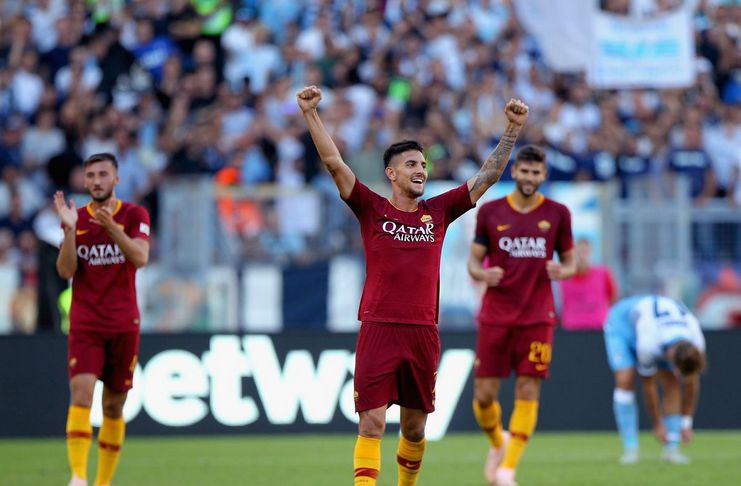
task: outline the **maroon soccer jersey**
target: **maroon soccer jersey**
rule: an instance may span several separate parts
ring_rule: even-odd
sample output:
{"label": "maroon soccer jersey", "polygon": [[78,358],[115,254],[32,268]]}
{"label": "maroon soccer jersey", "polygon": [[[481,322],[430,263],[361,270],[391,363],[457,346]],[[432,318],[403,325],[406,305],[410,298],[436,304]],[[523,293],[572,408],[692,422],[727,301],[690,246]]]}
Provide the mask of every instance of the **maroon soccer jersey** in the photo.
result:
{"label": "maroon soccer jersey", "polygon": [[[138,329],[140,317],[136,298],[135,281],[136,267],[128,262],[118,246],[111,238],[103,227],[94,222],[91,203],[84,207],[78,209],[78,220],[76,230],[77,269],[73,277],[72,291],[73,296],[70,314],[70,324],[72,329],[90,329],[128,331]],[[147,211],[140,206],[118,200],[113,215],[115,222],[120,225],[129,237],[149,240],[150,220]]]}
{"label": "maroon soccer jersey", "polygon": [[573,248],[570,212],[565,206],[545,197],[538,206],[526,213],[521,213],[514,208],[508,196],[483,204],[478,212],[475,241],[488,247],[488,267],[498,266],[504,268],[504,275],[498,286],[488,287],[483,299],[479,320],[481,325],[527,325],[539,323],[555,324],[556,318],[551,286],[546,270],[546,261],[552,259],[554,250],[561,254]]}
{"label": "maroon soccer jersey", "polygon": [[440,259],[443,240],[448,225],[465,212],[473,207],[468,188],[466,184],[430,199],[420,201],[417,211],[407,212],[395,208],[388,200],[373,192],[356,178],[353,190],[346,202],[359,219],[366,258],[366,278],[358,315],[358,320],[365,321],[425,325],[436,325],[438,320]]}

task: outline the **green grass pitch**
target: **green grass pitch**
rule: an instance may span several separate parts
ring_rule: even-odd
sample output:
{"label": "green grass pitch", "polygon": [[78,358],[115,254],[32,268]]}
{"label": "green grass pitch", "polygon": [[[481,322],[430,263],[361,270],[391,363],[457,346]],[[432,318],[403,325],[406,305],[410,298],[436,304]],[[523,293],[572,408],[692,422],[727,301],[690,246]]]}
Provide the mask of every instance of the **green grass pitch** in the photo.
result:
{"label": "green grass pitch", "polygon": [[[115,484],[145,486],[231,485],[268,486],[299,484],[303,486],[352,485],[352,454],[354,435],[297,435],[190,437],[165,438],[131,437],[126,441]],[[683,450],[694,460],[689,466],[672,466],[659,461],[660,445],[646,432],[641,437],[642,456],[640,464],[633,466],[617,466],[620,447],[616,433],[538,433],[532,438],[518,472],[518,481],[521,486],[586,486],[699,485],[728,486],[741,484],[741,431],[718,432],[698,431],[693,442]],[[65,445],[63,439],[1,439],[0,444],[0,485],[65,485],[68,479]],[[481,473],[487,446],[481,434],[450,434],[443,441],[428,443],[418,486],[487,486]],[[396,436],[388,432],[383,442],[383,460],[379,486],[396,486]],[[94,446],[90,460],[91,477],[97,457]]]}

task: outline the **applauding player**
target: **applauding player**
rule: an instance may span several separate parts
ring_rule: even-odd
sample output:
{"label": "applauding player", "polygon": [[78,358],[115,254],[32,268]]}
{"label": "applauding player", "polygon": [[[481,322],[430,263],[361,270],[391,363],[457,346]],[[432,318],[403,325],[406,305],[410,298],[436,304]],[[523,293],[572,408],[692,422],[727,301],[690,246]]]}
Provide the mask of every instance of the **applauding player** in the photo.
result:
{"label": "applauding player", "polygon": [[55,193],[54,203],[63,225],[64,236],[57,262],[57,271],[62,278],[72,279],[72,298],[68,347],[68,371],[70,379],[71,400],[66,427],[69,465],[72,471],[70,486],[86,486],[88,453],[92,440],[90,411],[95,383],[100,378],[104,385],[102,400],[103,422],[98,435],[99,452],[96,485],[110,485],[118,462],[124,437],[125,423],[122,414],[128,391],[132,386],[133,374],[138,357],[140,317],[136,298],[135,271],[147,263],[149,254],[150,219],[146,210],[140,206],[116,199],[114,189],[119,180],[117,159],[111,153],[94,154],[84,162],[85,186],[92,199],[86,206],[76,209],[73,200],[66,204],[62,192]]}

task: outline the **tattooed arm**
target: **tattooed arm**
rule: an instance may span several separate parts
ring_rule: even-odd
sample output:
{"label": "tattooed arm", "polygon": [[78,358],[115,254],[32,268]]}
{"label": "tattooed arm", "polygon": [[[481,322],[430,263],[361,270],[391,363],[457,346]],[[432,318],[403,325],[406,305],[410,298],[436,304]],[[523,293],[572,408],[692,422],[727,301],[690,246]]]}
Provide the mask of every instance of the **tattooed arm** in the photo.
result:
{"label": "tattooed arm", "polygon": [[349,166],[343,160],[338,149],[322,123],[316,108],[321,98],[321,93],[318,87],[311,86],[304,88],[297,93],[297,102],[301,109],[312,139],[321,159],[324,163],[335,182],[342,198],[347,199],[350,195],[354,186],[356,178]]}
{"label": "tattooed arm", "polygon": [[505,107],[505,113],[509,121],[504,133],[498,144],[485,161],[477,175],[468,180],[468,186],[472,202],[476,203],[483,195],[487,189],[497,182],[506,167],[519,133],[528,118],[528,106],[519,100],[511,99]]}

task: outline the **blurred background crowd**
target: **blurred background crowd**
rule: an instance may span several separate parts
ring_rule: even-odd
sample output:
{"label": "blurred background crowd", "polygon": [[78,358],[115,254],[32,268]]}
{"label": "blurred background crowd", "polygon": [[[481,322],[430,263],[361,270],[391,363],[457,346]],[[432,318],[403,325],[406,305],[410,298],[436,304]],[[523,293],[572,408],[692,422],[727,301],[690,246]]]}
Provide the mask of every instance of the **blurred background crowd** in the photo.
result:
{"label": "blurred background crowd", "polygon": [[[50,195],[58,188],[85,201],[81,161],[95,152],[114,152],[120,162],[117,197],[144,205],[152,214],[155,237],[152,256],[158,258],[160,188],[170,179],[187,175],[206,175],[216,188],[215,208],[222,228],[236,246],[240,261],[309,262],[342,252],[358,252],[358,236],[328,174],[323,170],[294,101],[296,89],[313,83],[323,89],[322,116],[341,152],[361,180],[372,185],[385,181],[380,158],[386,145],[401,138],[418,139],[426,148],[431,180],[463,181],[475,173],[507,124],[501,109],[510,97],[522,98],[530,107],[530,119],[521,140],[548,147],[550,180],[617,182],[624,198],[630,179],[649,180],[651,197],[661,198],[677,173],[688,177],[693,204],[741,207],[741,4],[731,0],[692,1],[697,80],[691,87],[671,89],[596,90],[589,87],[583,72],[559,73],[547,66],[535,37],[523,27],[512,0],[5,0],[0,5],[0,267],[19,275],[14,293],[1,289],[0,304],[10,306],[14,333],[47,328],[64,282],[57,281],[53,266],[59,235]],[[741,228],[730,223],[721,242],[698,241],[697,255],[729,263],[725,268],[728,285],[741,293],[734,267],[741,259]],[[667,0],[602,0],[600,8],[618,15],[648,18],[686,6],[686,2]],[[315,235],[289,229],[316,218],[322,210],[323,231]],[[322,196],[320,205],[295,196],[306,190]],[[294,195],[293,206],[280,207],[281,194]]]}

